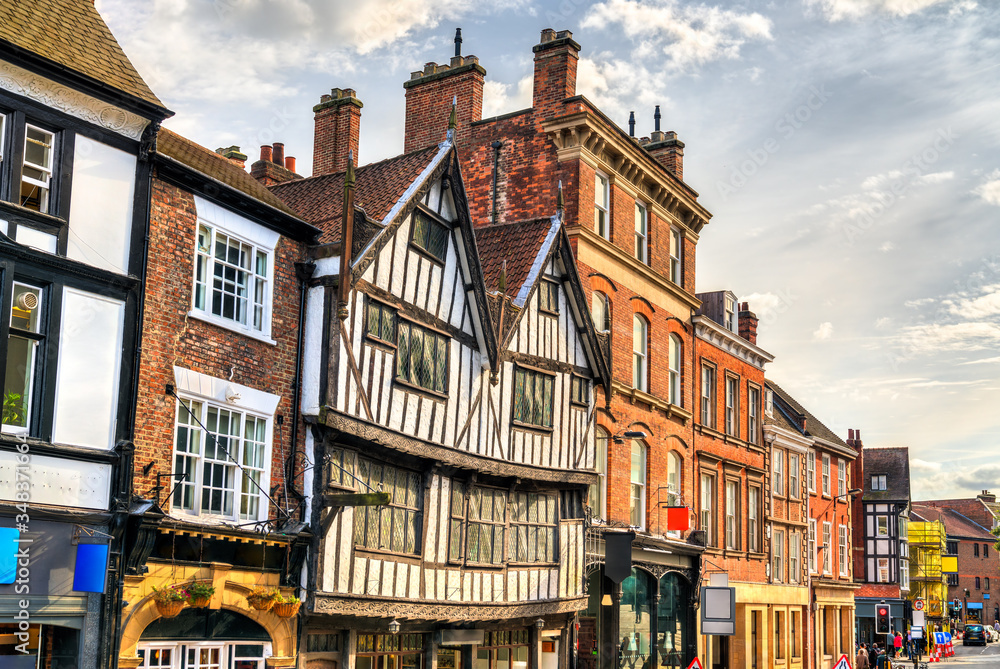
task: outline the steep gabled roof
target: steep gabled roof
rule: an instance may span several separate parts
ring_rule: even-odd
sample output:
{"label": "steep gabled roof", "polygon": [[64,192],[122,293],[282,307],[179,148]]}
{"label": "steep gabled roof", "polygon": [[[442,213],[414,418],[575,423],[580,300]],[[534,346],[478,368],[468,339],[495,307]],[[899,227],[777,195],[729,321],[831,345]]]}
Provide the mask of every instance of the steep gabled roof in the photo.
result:
{"label": "steep gabled roof", "polygon": [[996,541],[996,537],[986,528],[953,509],[933,506],[919,502],[913,502],[912,507],[919,515],[930,520],[938,520],[944,523],[946,534],[950,537],[988,541],[992,543]]}
{"label": "steep gabled roof", "polygon": [[[563,284],[569,292],[568,299],[575,305],[574,314],[580,316],[578,326],[586,330],[585,348],[597,378],[607,388],[610,383],[610,364],[605,358],[591,318],[570,243],[560,215],[551,217],[475,228],[476,245],[486,283],[492,319],[501,353],[509,344],[526,305],[536,288],[547,264],[559,257],[569,278]],[[506,266],[504,294],[499,294],[499,278]],[[499,316],[502,305],[504,318]]]}
{"label": "steep gabled roof", "polygon": [[157,137],[156,150],[162,165],[164,158],[171,161],[259,203],[266,206],[261,213],[267,218],[270,210],[295,228],[294,234],[303,240],[315,238],[319,231],[308,225],[291,209],[248,173],[228,159],[166,128],[160,128]]}
{"label": "steep gabled roof", "polygon": [[[413,183],[439,152],[439,146],[430,147],[356,168],[355,173],[356,180],[355,205],[364,211],[370,220],[384,224],[384,219]],[[340,172],[286,182],[269,187],[271,192],[304,219],[322,230],[320,242],[325,244],[340,240],[343,212],[343,197],[345,173]]]}
{"label": "steep gabled roof", "polygon": [[[910,481],[908,451],[908,447],[897,447],[875,448],[866,447],[862,449],[863,466],[866,480],[862,484],[864,489],[863,500],[867,502],[880,501],[893,501],[908,502],[910,498]],[[886,474],[886,490],[874,491],[870,489],[870,483],[871,475]]]}
{"label": "steep gabled roof", "polygon": [[[804,435],[822,439],[833,444],[847,448],[847,444],[838,436],[805,408],[787,392],[770,379],[766,379],[765,384],[773,393],[775,407],[779,411],[775,414],[776,422],[779,412],[781,416],[781,426],[794,430]],[[801,426],[800,419],[805,418],[805,430]]]}
{"label": "steep gabled roof", "polygon": [[0,0],[0,56],[11,47],[31,53],[100,85],[114,89],[156,107],[170,115],[133,66],[95,7],[92,0]]}

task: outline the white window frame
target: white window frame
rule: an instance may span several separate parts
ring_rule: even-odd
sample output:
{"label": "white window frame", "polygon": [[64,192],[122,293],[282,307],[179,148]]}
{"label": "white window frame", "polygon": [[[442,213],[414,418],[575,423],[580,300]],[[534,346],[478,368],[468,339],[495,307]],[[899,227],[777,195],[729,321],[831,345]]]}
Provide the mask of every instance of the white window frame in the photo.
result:
{"label": "white window frame", "polygon": [[671,334],[669,338],[669,352],[668,371],[669,393],[669,402],[676,406],[681,406],[682,402],[681,393],[681,369],[682,345],[680,338],[675,334]]}
{"label": "white window frame", "polygon": [[595,232],[604,239],[610,240],[610,179],[605,175],[599,172],[595,172]]}
{"label": "white window frame", "polygon": [[259,645],[263,646],[261,655],[257,657],[233,658],[237,660],[257,663],[255,669],[264,669],[267,658],[272,655],[272,645],[270,641],[225,641],[183,640],[175,642],[169,641],[159,642],[138,643],[138,650],[145,651],[143,663],[138,665],[138,669],[148,669],[152,667],[145,662],[149,655],[149,651],[162,650],[171,650],[171,662],[167,664],[152,665],[157,669],[179,669],[183,666],[196,668],[203,665],[187,663],[186,650],[205,648],[220,648],[220,667],[228,667],[235,647]]}
{"label": "white window frame", "polygon": [[889,517],[884,515],[875,516],[876,537],[889,537]]}
{"label": "white window frame", "polygon": [[607,515],[607,466],[608,444],[610,437],[609,433],[601,427],[596,427],[595,432],[596,459],[595,464],[595,470],[599,477],[599,481],[596,485],[591,487],[599,497],[596,504],[597,508],[591,508],[591,513],[602,519],[606,519]]}
{"label": "white window frame", "polygon": [[883,474],[874,475],[874,473],[871,477],[871,491],[885,491],[887,484],[887,475]]}
{"label": "white window frame", "polygon": [[724,296],[724,327],[728,330],[734,333],[738,333],[738,322],[737,301],[735,297],[728,294]]}
{"label": "white window frame", "polygon": [[838,483],[838,496],[843,496],[847,494],[846,475],[846,461],[838,458],[837,461]]}
{"label": "white window frame", "polygon": [[725,499],[726,508],[725,529],[725,547],[729,550],[741,550],[739,533],[740,525],[739,501],[741,496],[740,482],[733,480],[726,480],[725,485],[726,492]]}
{"label": "white window frame", "polygon": [[[667,502],[668,506],[678,506],[682,504],[681,485],[681,474],[683,467],[683,461],[680,455],[674,451],[670,451],[667,455]],[[680,538],[681,534],[680,530],[668,530],[666,534],[670,537],[676,538]]]}
{"label": "white window frame", "polygon": [[769,388],[765,390],[765,414],[770,417],[774,416],[773,415],[773,391]]}
{"label": "white window frame", "polygon": [[799,454],[795,453],[789,452],[788,457],[788,493],[790,498],[795,499],[800,499],[801,495],[801,487],[799,481],[800,458]]}
{"label": "white window frame", "polygon": [[816,454],[814,450],[809,450],[807,457],[807,478],[808,490],[811,494],[816,492],[815,480]]}
{"label": "white window frame", "polygon": [[701,377],[701,421],[703,425],[711,428],[715,428],[715,406],[714,401],[715,395],[716,369],[708,365],[702,365]]}
{"label": "white window frame", "polygon": [[889,558],[877,558],[876,563],[876,582],[881,583],[890,583],[890,571]]}
{"label": "white window frame", "polygon": [[797,583],[800,581],[799,560],[801,552],[801,534],[795,530],[791,530],[789,534],[789,554],[788,558],[789,564],[789,583]]}
{"label": "white window frame", "polygon": [[900,573],[900,586],[901,590],[910,590],[910,578],[909,569],[904,567],[901,563],[899,571]]}
{"label": "white window frame", "polygon": [[761,487],[750,485],[748,489],[748,552],[761,553],[760,539]]}
{"label": "white window frame", "polygon": [[596,290],[592,293],[591,308],[591,314],[596,330],[601,333],[610,331],[610,299],[605,293]]}
{"label": "white window frame", "polygon": [[848,534],[848,529],[846,525],[839,525],[838,531],[839,549],[838,558],[839,556],[839,574],[842,578],[848,576],[849,554],[848,545],[849,547]]}
{"label": "white window frame", "polygon": [[6,120],[6,115],[0,112],[0,164],[2,164],[4,157],[4,149],[5,145],[4,142],[6,126],[5,124]]}
{"label": "white window frame", "polygon": [[773,529],[774,540],[772,543],[772,579],[776,582],[785,582],[784,571],[784,553],[785,533],[783,529]]}
{"label": "white window frame", "polygon": [[648,379],[649,381],[648,366],[648,330],[649,324],[641,314],[636,313],[633,317],[633,387],[643,392],[649,392]]}
{"label": "white window frame", "polygon": [[760,393],[757,387],[748,386],[748,419],[747,442],[754,444],[760,443],[758,435],[759,429],[759,410]]}
{"label": "white window frame", "polygon": [[726,396],[726,407],[725,430],[727,435],[739,438],[738,437],[739,391],[739,378],[727,375],[725,380],[726,386],[725,392]]}
{"label": "white window frame", "polygon": [[669,279],[676,285],[680,286],[682,283],[682,244],[683,236],[679,229],[672,227],[670,230],[670,247],[669,270]]}
{"label": "white window frame", "polygon": [[[194,196],[198,218],[194,238],[194,260],[192,274],[191,316],[272,344],[277,344],[271,337],[272,317],[275,274],[275,250],[281,235],[198,196]],[[245,322],[213,313],[215,305],[213,285],[214,270],[217,260],[214,252],[216,235],[220,233],[249,249],[250,267],[242,269],[249,274],[246,297]],[[212,232],[208,248],[201,247],[198,242],[203,226]],[[257,252],[265,255],[264,276],[258,277],[256,270]],[[261,311],[261,328],[254,326],[254,312],[258,307]],[[258,297],[256,292],[258,281],[262,282],[262,294]],[[203,281],[198,280],[199,269],[203,269]],[[199,295],[199,287],[204,287],[203,295]],[[200,298],[205,301],[199,306]]]}
{"label": "white window frame", "polygon": [[830,495],[830,490],[831,464],[830,455],[823,453],[821,464],[822,469],[821,473],[822,487],[822,494],[828,496]]}
{"label": "white window frame", "polygon": [[822,525],[823,554],[823,574],[828,575],[832,574],[832,558],[831,554],[832,548],[832,523],[824,521]]}
{"label": "white window frame", "polygon": [[648,265],[649,263],[649,215],[647,206],[639,201],[635,201],[635,227],[634,250],[635,257],[641,262]]}
{"label": "white window frame", "polygon": [[816,559],[817,545],[817,519],[809,519],[808,524],[808,539],[807,543],[808,557],[808,569],[810,573],[817,573],[817,563]]}
{"label": "white window frame", "polygon": [[714,504],[714,487],[715,477],[709,474],[702,473],[700,477],[700,501],[699,528],[705,532],[706,536],[706,546],[713,546]]}
{"label": "white window frame", "polygon": [[[632,440],[630,474],[630,522],[641,529],[646,529],[646,498],[645,494],[647,474],[647,449],[645,444],[638,440]],[[638,453],[639,458],[638,469],[636,467],[636,457]]]}
{"label": "white window frame", "polygon": [[[17,185],[17,193],[18,203],[21,204],[20,195],[21,184],[25,182],[44,190],[44,194],[39,199],[39,212],[44,213],[52,213],[50,200],[52,179],[55,170],[54,163],[56,162],[58,145],[57,144],[58,138],[57,133],[29,123],[25,123],[24,148],[21,169]],[[27,162],[27,148],[29,141],[28,133],[33,130],[48,135],[50,142],[48,149],[49,165],[43,165]],[[37,179],[23,175],[25,166],[43,173],[43,179]]]}
{"label": "white window frame", "polygon": [[782,497],[785,493],[785,484],[784,451],[779,449],[773,449],[772,480],[773,493]]}
{"label": "white window frame", "polygon": [[[44,354],[48,333],[43,326],[47,314],[45,313],[47,290],[40,286],[14,280],[10,310],[7,316],[9,329],[8,342],[7,363],[11,361],[12,347],[10,340],[15,338],[27,342],[28,358],[23,375],[26,380],[26,397],[21,397],[21,407],[24,414],[23,426],[4,423],[0,429],[5,434],[28,435],[32,428],[32,417],[40,376],[41,358]],[[38,312],[31,315],[35,329],[14,328],[14,312],[15,308],[23,313]],[[14,295],[34,295],[37,301],[36,306],[29,309],[27,303],[23,306],[15,304]],[[21,332],[35,336],[21,336]],[[5,392],[10,393],[9,386]]]}

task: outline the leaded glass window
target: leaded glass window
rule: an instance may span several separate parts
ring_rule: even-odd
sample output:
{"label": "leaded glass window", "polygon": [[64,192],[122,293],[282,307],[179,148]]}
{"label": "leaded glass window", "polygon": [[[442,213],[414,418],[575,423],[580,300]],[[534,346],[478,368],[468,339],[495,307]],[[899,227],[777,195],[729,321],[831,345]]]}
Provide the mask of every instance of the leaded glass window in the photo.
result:
{"label": "leaded glass window", "polygon": [[421,514],[423,501],[420,474],[364,458],[357,458],[357,477],[364,485],[359,484],[358,489],[363,492],[374,490],[389,493],[390,501],[386,506],[356,507],[354,513],[354,534],[355,544],[365,548],[383,550],[400,553],[417,553],[420,548]]}
{"label": "leaded glass window", "polygon": [[445,336],[407,321],[400,320],[397,325],[398,338],[397,343],[396,372],[397,378],[407,383],[439,393],[447,393],[447,370],[449,338]]}
{"label": "leaded glass window", "polygon": [[366,334],[370,338],[394,345],[396,341],[396,311],[384,304],[370,300],[367,309]]}
{"label": "leaded glass window", "polygon": [[413,228],[412,243],[417,247],[442,263],[446,260],[449,230],[442,224],[434,220],[422,212],[415,212],[413,219]]}
{"label": "leaded glass window", "polygon": [[553,398],[554,378],[550,375],[518,367],[515,372],[514,407],[514,421],[518,423],[542,427],[553,427],[553,415],[552,406]]}
{"label": "leaded glass window", "polygon": [[551,495],[528,493],[514,493],[512,500],[510,547],[510,562],[555,562],[557,558],[556,551],[556,497]]}

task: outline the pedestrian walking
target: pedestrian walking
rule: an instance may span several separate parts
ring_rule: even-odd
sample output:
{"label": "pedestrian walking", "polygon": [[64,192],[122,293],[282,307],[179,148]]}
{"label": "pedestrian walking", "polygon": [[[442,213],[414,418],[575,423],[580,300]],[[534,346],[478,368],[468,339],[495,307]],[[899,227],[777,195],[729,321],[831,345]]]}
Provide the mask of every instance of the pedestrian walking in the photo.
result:
{"label": "pedestrian walking", "polygon": [[868,651],[865,643],[862,642],[858,651],[855,665],[855,669],[869,669],[870,665]]}
{"label": "pedestrian walking", "polygon": [[872,668],[876,667],[878,655],[878,647],[877,642],[873,642],[869,648],[869,664]]}
{"label": "pedestrian walking", "polygon": [[900,656],[903,643],[902,637],[901,633],[897,630],[894,637],[893,642],[893,652],[892,657],[894,658]]}

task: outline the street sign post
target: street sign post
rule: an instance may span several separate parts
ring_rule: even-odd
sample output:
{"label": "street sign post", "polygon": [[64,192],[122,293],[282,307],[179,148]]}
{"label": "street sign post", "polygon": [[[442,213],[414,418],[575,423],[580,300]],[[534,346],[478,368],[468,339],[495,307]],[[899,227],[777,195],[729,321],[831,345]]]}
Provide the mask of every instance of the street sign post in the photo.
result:
{"label": "street sign post", "polygon": [[913,604],[913,609],[916,611],[923,611],[925,605],[924,600],[920,599],[916,599]]}
{"label": "street sign post", "polygon": [[833,665],[832,669],[852,669],[852,666],[846,654],[841,656],[838,661]]}
{"label": "street sign post", "polygon": [[735,588],[723,587],[701,587],[701,626],[702,634],[711,635],[721,635],[730,636],[735,635]]}

